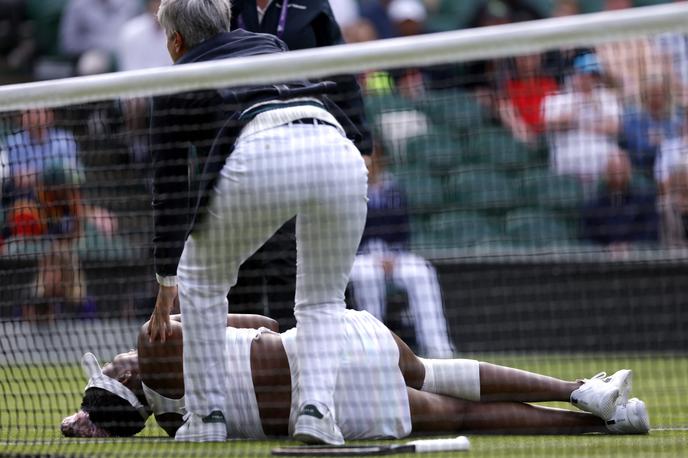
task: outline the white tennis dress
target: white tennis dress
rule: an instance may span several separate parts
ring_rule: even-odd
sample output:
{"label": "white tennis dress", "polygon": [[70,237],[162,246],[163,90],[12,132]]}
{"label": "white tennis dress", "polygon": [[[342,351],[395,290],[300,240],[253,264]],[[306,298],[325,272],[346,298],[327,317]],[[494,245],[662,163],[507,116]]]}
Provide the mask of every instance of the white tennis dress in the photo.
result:
{"label": "white tennis dress", "polygon": [[[407,389],[399,365],[399,351],[390,331],[379,321],[366,311],[347,310],[344,316],[345,332],[340,355],[341,361],[334,395],[336,420],[346,440],[370,438],[400,438],[409,435],[411,431],[411,420]],[[294,328],[282,334],[282,341],[288,357],[291,371],[292,391],[292,401],[289,428],[290,435],[292,433],[299,403],[297,382],[298,378],[298,362],[296,356],[296,329]]]}
{"label": "white tennis dress", "polygon": [[[411,433],[411,419],[406,385],[398,366],[399,354],[398,348],[389,330],[368,312],[347,310],[344,317],[345,329],[344,344],[340,355],[341,363],[335,390],[335,413],[338,424],[346,440],[372,438],[402,438]],[[240,329],[228,327],[226,331],[226,343],[229,356],[225,414],[229,439],[263,439],[267,436],[263,431],[252,379],[250,363],[251,343],[265,333],[273,333],[267,329]],[[290,364],[292,387],[292,402],[289,426],[290,435],[293,429],[298,405],[298,364],[296,356],[296,328],[281,334],[284,347]],[[166,413],[183,413],[183,400],[169,400],[144,385],[144,393],[155,415]]]}

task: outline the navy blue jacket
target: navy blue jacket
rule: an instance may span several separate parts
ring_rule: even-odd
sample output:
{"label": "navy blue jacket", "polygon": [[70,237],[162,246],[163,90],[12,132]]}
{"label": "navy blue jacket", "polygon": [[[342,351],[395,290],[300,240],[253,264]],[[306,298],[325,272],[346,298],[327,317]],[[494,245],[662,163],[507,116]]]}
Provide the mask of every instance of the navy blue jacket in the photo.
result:
{"label": "navy blue jacket", "polygon": [[[280,38],[292,51],[344,44],[343,37],[328,0],[289,0],[284,32]],[[365,115],[364,106],[360,87],[355,77],[351,75],[335,75],[327,78],[337,83],[337,92],[328,96],[346,115],[356,127],[358,131],[358,140],[354,142],[361,153],[367,155],[372,153],[372,138]],[[282,7],[282,1],[276,0],[271,3],[266,10],[262,22],[259,22],[256,7],[256,0],[232,0],[232,30],[241,27],[248,31],[276,35]]]}
{"label": "navy blue jacket", "polygon": [[650,192],[641,192],[631,188],[627,193],[614,195],[604,192],[596,199],[585,206],[582,217],[583,237],[590,241],[604,245],[616,243],[654,243],[658,242],[659,224],[659,219],[656,206],[656,196]]}
{"label": "navy blue jacket", "polygon": [[[177,267],[187,236],[204,214],[209,193],[242,128],[250,120],[238,118],[242,111],[259,102],[305,96],[320,98],[328,110],[340,121],[352,140],[356,140],[357,135],[355,127],[323,94],[334,87],[332,83],[313,84],[307,81],[298,81],[283,85],[250,86],[188,92],[163,96],[154,98],[151,120],[151,152],[153,163],[154,254],[156,273],[162,276],[176,276]],[[191,49],[176,64],[267,54],[286,51],[286,44],[272,35],[251,33],[242,29],[219,34]]]}
{"label": "navy blue jacket", "polygon": [[398,251],[406,251],[409,247],[410,236],[409,217],[406,194],[393,177],[389,173],[383,172],[381,183],[369,186],[368,199],[368,210],[366,222],[360,245],[360,252],[367,252],[369,244],[379,241],[383,241],[386,249]]}

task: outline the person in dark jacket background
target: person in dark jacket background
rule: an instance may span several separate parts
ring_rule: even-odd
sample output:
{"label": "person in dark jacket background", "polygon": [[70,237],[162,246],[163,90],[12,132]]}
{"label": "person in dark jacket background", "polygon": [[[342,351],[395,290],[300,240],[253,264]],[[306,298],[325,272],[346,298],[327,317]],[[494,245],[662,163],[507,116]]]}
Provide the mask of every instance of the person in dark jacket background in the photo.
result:
{"label": "person in dark jacket background", "polygon": [[[286,84],[224,88],[161,96],[154,100],[151,126],[153,163],[154,255],[159,291],[149,329],[150,339],[164,341],[171,329],[170,313],[178,292],[182,319],[186,329],[183,343],[185,402],[189,416],[174,438],[183,441],[224,441],[227,436],[225,413],[232,411],[222,388],[230,376],[238,383],[249,383],[235,366],[230,374],[225,339],[227,296],[236,279],[239,266],[283,224],[298,215],[297,237],[298,253],[295,311],[299,333],[296,341],[298,409],[292,433],[295,439],[310,443],[342,444],[344,440],[335,418],[334,395],[345,314],[344,292],[365,222],[366,210],[367,170],[360,153],[337,118],[325,108],[331,106],[322,95],[328,85],[299,81]],[[163,0],[157,16],[168,38],[167,48],[175,64],[270,54],[286,51],[286,45],[274,36],[230,29],[230,0]]]}
{"label": "person in dark jacket background", "polygon": [[603,245],[613,252],[623,252],[638,244],[658,243],[659,235],[659,219],[657,207],[656,194],[653,190],[644,189],[634,186],[632,178],[632,168],[630,160],[625,152],[620,151],[609,158],[601,191],[598,197],[586,205],[583,211],[583,238],[592,242]]}
{"label": "person in dark jacket background", "polygon": [[427,260],[410,251],[410,223],[406,194],[392,175],[385,168],[386,159],[382,153],[382,147],[378,147],[372,155],[365,157],[369,172],[369,186],[368,215],[360,246],[350,276],[351,285],[356,308],[368,311],[382,322],[385,318],[389,291],[400,287],[408,294],[408,304],[413,320],[420,355],[430,358],[451,358],[454,353],[443,308],[443,298],[436,270]]}
{"label": "person in dark jacket background", "polygon": [[[240,267],[238,280],[229,297],[232,312],[267,314],[278,321],[283,329],[295,326],[293,306],[295,290],[296,265],[295,220],[287,223],[257,252]],[[296,2],[288,0],[232,0],[232,28],[241,28],[248,31],[274,35],[285,42],[290,51],[344,44],[341,31],[328,0],[300,0]],[[337,82],[337,92],[328,96],[333,101],[358,129],[361,138],[355,144],[364,155],[371,154],[372,142],[365,117],[361,90],[354,75],[340,75],[327,78]]]}

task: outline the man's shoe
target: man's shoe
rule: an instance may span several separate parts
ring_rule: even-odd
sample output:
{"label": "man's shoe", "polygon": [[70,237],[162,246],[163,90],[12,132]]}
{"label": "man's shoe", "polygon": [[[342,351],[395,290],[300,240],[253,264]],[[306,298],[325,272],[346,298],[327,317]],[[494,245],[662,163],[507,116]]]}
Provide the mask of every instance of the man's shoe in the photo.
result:
{"label": "man's shoe", "polygon": [[607,428],[611,434],[645,434],[649,432],[650,428],[649,416],[644,402],[636,398],[632,398],[626,403],[617,407],[613,416],[610,420],[606,421]]}
{"label": "man's shoe", "polygon": [[617,406],[625,404],[627,402],[632,382],[632,371],[627,369],[622,369],[608,378],[604,372],[598,374],[592,378],[584,381],[583,385],[571,393],[570,399],[572,404],[583,410],[591,413],[605,420],[610,420],[615,413]]}
{"label": "man's shoe", "polygon": [[306,404],[300,410],[296,420],[293,436],[296,440],[309,444],[322,445],[343,445],[345,442],[342,433],[337,425],[331,412],[327,409],[324,414],[314,404]]}
{"label": "man's shoe", "polygon": [[176,441],[191,442],[224,442],[227,438],[227,428],[224,416],[221,411],[213,411],[211,414],[205,417],[191,413],[187,413],[184,418],[186,422],[176,431],[175,438]]}

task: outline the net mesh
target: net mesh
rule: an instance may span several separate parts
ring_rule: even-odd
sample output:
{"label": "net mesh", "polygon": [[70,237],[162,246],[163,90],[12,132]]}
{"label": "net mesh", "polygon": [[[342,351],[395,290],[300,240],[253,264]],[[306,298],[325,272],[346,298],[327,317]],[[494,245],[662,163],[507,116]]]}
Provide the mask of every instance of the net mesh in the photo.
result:
{"label": "net mesh", "polygon": [[[414,433],[460,434],[467,431],[534,434],[522,437],[472,436],[472,453],[487,456],[615,455],[678,456],[685,447],[686,406],[681,388],[688,372],[685,276],[688,233],[688,163],[685,118],[688,48],[683,26],[688,9],[674,5],[622,13],[552,20],[288,54],[77,79],[0,89],[1,234],[0,239],[0,445],[11,454],[174,456],[267,455],[275,443],[262,440],[262,433],[285,440],[298,403],[290,385],[305,373],[322,385],[337,360],[336,414],[347,440],[409,434],[412,419]],[[98,356],[108,378],[122,381],[148,409],[140,379],[168,399],[182,396],[184,381],[204,392],[196,397],[227,396],[229,434],[254,441],[199,445],[163,440],[181,423],[177,410],[145,421],[127,402],[100,392],[82,400],[88,377],[80,365],[86,351]],[[650,437],[535,436],[552,433],[609,432],[602,419],[528,408],[521,401],[553,401],[570,410],[571,380],[627,368],[635,370],[633,392],[649,406],[653,430]],[[173,275],[200,195],[202,207],[178,269],[186,338],[202,343],[183,362],[179,318],[165,344],[150,343],[142,325],[151,315],[159,289],[155,274]],[[249,84],[283,85],[301,78],[337,81],[339,89],[266,100],[243,96]],[[472,363],[460,362],[433,378],[411,351],[423,357],[476,359],[556,377],[558,381],[480,366],[480,383]],[[223,331],[219,346],[209,323],[228,312],[227,325],[232,328],[293,328],[295,301],[308,337]],[[368,311],[407,342],[398,349],[381,327],[360,314],[347,312],[343,327],[329,327],[327,301],[339,301],[345,293],[347,308]],[[341,132],[353,137],[347,118],[360,129],[355,144],[368,154],[367,218],[363,218],[363,164]],[[643,431],[638,403],[614,409],[611,419]],[[363,97],[345,89],[355,74]],[[231,361],[227,375],[216,366],[220,357]],[[214,314],[191,313],[214,302]],[[64,436],[108,436],[98,442]],[[223,302],[243,260],[237,283]]]}

